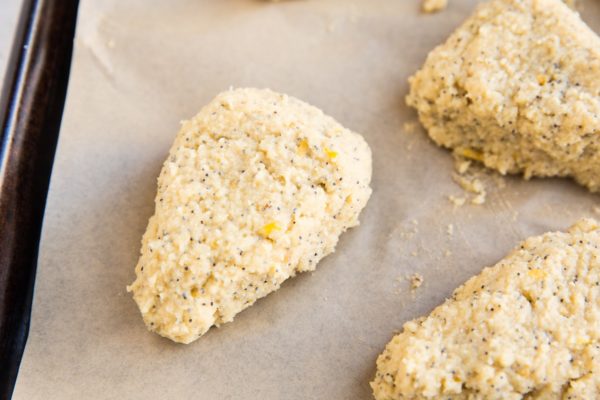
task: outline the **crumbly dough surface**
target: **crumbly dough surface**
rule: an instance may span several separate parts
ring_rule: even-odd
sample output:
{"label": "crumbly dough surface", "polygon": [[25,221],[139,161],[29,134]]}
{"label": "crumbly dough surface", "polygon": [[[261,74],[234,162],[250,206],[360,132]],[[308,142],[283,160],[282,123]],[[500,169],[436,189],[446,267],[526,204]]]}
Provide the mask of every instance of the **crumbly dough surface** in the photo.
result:
{"label": "crumbly dough surface", "polygon": [[406,102],[418,110],[419,117],[432,139],[439,145],[452,149],[460,155],[479,161],[503,174],[523,173],[525,177],[571,176],[594,192],[600,191],[600,38],[570,9],[561,0],[493,0],[479,6],[474,14],[441,45],[430,53],[422,69],[410,78],[411,89]]}
{"label": "crumbly dough surface", "polygon": [[578,222],[566,232],[555,232],[529,238],[496,265],[485,269],[456,290],[453,296],[428,316],[405,323],[402,332],[393,338],[377,361],[377,373],[372,385],[376,400],[420,399],[506,399],[600,399],[600,227],[596,221],[588,219]]}
{"label": "crumbly dough surface", "polygon": [[183,124],[159,176],[154,215],[150,220],[142,241],[141,255],[135,270],[137,278],[129,288],[149,329],[177,342],[188,343],[198,338],[212,326],[231,321],[237,313],[253,304],[256,300],[278,289],[281,283],[298,272],[314,270],[320,259],[333,251],[341,233],[358,224],[358,216],[370,196],[371,152],[363,137],[346,129],[316,108],[294,98],[268,90],[238,89],[221,93],[196,116]]}

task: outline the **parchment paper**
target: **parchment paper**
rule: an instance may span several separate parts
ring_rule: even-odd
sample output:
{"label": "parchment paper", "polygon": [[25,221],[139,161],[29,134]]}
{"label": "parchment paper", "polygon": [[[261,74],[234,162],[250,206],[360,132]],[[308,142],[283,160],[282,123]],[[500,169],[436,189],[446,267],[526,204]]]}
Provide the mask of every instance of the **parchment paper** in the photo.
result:
{"label": "parchment paper", "polygon": [[[82,0],[70,87],[48,201],[38,269],[31,329],[14,396],[19,399],[368,399],[377,355],[405,321],[429,312],[465,280],[499,259],[525,237],[555,229],[564,229],[578,218],[591,215],[600,198],[564,178],[526,181],[509,177],[505,188],[492,188],[484,206],[468,205],[455,209],[446,197],[463,193],[451,179],[452,156],[429,141],[420,127],[410,134],[403,126],[417,117],[404,103],[408,76],[420,66],[428,52],[443,40],[471,12],[476,0],[453,0],[448,10],[436,15],[421,15],[418,0],[319,0],[272,2],[245,0]],[[232,86],[269,87],[295,96],[316,105],[348,127],[363,134],[374,152],[373,195],[361,217],[362,225],[342,236],[336,252],[322,261],[315,272],[296,277],[221,328],[214,329],[192,345],[178,345],[146,331],[137,308],[124,286],[133,281],[141,236],[152,212],[156,177],[182,119],[191,117],[217,93]],[[600,30],[600,2],[582,0],[584,19]],[[412,292],[404,276],[417,272],[424,276],[424,286]],[[455,233],[446,233],[450,223]]]}
{"label": "parchment paper", "polygon": [[4,84],[5,74],[8,60],[11,50],[15,31],[19,16],[20,8],[23,0],[3,0],[0,4],[0,87]]}

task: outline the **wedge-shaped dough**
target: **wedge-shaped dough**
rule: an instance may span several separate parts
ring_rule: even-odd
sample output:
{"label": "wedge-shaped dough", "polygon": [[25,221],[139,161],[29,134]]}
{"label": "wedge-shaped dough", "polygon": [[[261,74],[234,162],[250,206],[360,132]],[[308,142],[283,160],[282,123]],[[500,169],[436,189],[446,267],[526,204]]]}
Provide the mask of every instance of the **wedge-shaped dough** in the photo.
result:
{"label": "wedge-shaped dough", "polygon": [[321,258],[334,251],[339,235],[349,228],[358,224],[358,216],[370,196],[371,156],[369,147],[361,136],[346,129],[316,108],[294,98],[267,90],[239,89],[221,93],[196,116],[183,124],[159,176],[155,212],[143,237],[141,255],[136,268],[137,280],[129,287],[149,329],[178,342],[188,343],[198,338],[212,326],[231,321],[236,314],[267,294],[278,289],[283,281],[299,272],[313,270]]}
{"label": "wedge-shaped dough", "polygon": [[598,399],[600,394],[600,227],[595,220],[581,220],[566,232],[549,233],[528,239],[495,266],[484,269],[481,274],[472,278],[454,292],[453,296],[428,316],[405,323],[402,332],[393,338],[377,361],[377,374],[371,385],[377,400],[418,399]]}
{"label": "wedge-shaped dough", "polygon": [[502,173],[523,173],[525,177],[571,176],[594,192],[600,190],[600,38],[585,25],[577,14],[559,0],[494,0],[484,4],[443,44],[430,53],[422,69],[410,78],[411,89],[406,102],[418,110],[419,117],[432,139],[439,145],[454,149],[460,155],[475,159]]}

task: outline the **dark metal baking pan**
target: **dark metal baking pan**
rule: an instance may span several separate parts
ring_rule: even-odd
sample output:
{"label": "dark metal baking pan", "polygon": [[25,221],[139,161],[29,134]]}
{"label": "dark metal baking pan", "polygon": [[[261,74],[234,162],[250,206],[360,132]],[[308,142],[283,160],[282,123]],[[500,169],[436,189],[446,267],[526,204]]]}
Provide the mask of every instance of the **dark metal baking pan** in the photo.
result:
{"label": "dark metal baking pan", "polygon": [[68,82],[78,5],[78,0],[24,0],[11,55],[7,68],[0,103],[1,138],[0,147],[0,399],[7,399],[11,397],[28,334],[39,243],[46,199]]}

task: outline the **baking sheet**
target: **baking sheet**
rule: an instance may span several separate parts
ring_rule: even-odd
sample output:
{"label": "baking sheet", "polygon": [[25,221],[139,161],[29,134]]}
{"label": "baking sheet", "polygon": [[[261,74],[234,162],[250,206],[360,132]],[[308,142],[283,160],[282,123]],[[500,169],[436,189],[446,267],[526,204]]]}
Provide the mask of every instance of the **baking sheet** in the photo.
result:
{"label": "baking sheet", "polygon": [[[439,44],[471,12],[476,0],[453,0],[448,10],[436,15],[420,15],[418,0],[316,0],[277,2],[242,0],[82,0],[71,81],[48,200],[39,259],[31,329],[14,396],[21,399],[368,399],[377,356],[403,322],[428,312],[468,278],[499,259],[524,237],[566,227],[581,216],[591,216],[600,199],[566,179],[524,180],[507,177],[505,187],[490,185],[487,204],[455,208],[446,197],[463,193],[451,179],[452,156],[429,141],[421,129],[405,129],[417,116],[404,105],[408,76],[418,68],[434,45]],[[322,261],[316,271],[298,276],[221,328],[213,330],[191,345],[179,345],[146,331],[136,306],[124,287],[133,281],[141,236],[152,212],[156,178],[181,120],[190,117],[219,92],[232,86],[270,87],[316,105],[348,127],[363,134],[374,152],[373,195],[361,217],[362,225],[342,236],[336,252]],[[600,31],[600,2],[582,1],[584,19]],[[413,292],[405,276],[417,272],[424,276],[424,285]]]}

